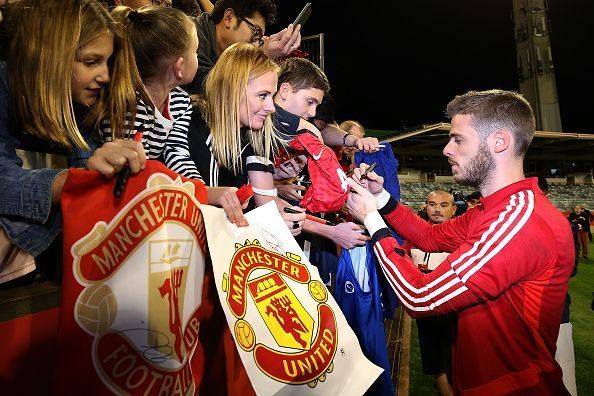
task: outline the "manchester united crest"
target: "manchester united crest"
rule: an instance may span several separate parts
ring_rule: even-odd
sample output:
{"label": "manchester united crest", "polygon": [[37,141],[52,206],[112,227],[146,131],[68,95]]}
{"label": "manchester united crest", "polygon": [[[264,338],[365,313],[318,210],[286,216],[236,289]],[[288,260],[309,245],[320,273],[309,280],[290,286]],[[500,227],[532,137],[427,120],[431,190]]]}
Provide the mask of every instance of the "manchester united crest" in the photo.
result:
{"label": "manchester united crest", "polygon": [[97,374],[106,386],[116,394],[193,394],[196,390],[190,361],[198,343],[199,312],[206,251],[206,238],[200,205],[194,196],[193,184],[171,179],[167,175],[156,173],[148,179],[146,188],[133,199],[108,223],[101,221],[95,224],[92,230],[75,242],[71,250],[73,258],[73,272],[78,282],[84,287],[75,304],[74,318],[82,330],[93,337],[93,361]]}
{"label": "manchester united crest", "polygon": [[[233,326],[233,332],[238,346],[246,352],[251,353],[257,366],[266,376],[283,383],[295,385],[306,384],[313,388],[333,372],[333,362],[337,348],[338,337],[335,313],[327,303],[328,296],[326,287],[318,280],[312,279],[308,267],[302,263],[299,255],[289,252],[282,255],[278,252],[267,250],[255,239],[235,246],[236,249],[229,266],[229,271],[223,274],[222,290],[226,293],[226,302],[236,320]],[[254,327],[263,325],[268,330],[267,334],[256,335]],[[302,298],[306,289],[308,298]],[[301,293],[297,293],[296,289],[300,289]]]}

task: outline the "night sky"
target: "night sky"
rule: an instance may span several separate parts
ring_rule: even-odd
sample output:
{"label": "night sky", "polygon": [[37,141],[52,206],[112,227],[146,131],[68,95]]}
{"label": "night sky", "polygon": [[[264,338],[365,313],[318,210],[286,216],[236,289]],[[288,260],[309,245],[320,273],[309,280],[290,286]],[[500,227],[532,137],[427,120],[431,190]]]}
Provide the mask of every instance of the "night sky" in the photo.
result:
{"label": "night sky", "polygon": [[[332,94],[336,102],[336,118],[339,122],[347,118],[358,119],[369,129],[401,130],[427,123],[447,121],[444,115],[445,104],[454,96],[472,89],[477,90],[496,88],[518,90],[515,44],[510,0],[406,0],[400,1],[338,2],[327,0],[312,0],[312,15],[303,30],[304,35],[325,33],[325,70],[332,86]],[[594,105],[594,66],[585,58],[592,58],[594,50],[594,2],[587,0],[550,0],[548,4],[552,28],[551,41],[556,74],[563,128],[567,132],[594,133],[593,117]],[[307,1],[297,0],[277,0],[279,11],[276,24],[269,31],[275,31],[292,21]]]}

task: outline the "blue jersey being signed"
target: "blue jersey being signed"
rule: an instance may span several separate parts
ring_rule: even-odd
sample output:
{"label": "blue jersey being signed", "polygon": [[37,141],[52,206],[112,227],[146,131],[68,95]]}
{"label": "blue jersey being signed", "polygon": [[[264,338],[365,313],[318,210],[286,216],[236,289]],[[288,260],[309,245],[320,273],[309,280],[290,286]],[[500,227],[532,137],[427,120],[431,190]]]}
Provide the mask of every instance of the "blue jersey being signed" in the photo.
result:
{"label": "blue jersey being signed", "polygon": [[358,247],[350,250],[342,249],[338,264],[334,294],[335,299],[345,316],[349,324],[357,336],[363,352],[370,361],[385,370],[378,378],[366,394],[375,395],[394,395],[395,391],[391,378],[391,372],[387,349],[384,325],[384,317],[381,299],[381,289],[376,270],[375,260],[369,242],[363,247]]}

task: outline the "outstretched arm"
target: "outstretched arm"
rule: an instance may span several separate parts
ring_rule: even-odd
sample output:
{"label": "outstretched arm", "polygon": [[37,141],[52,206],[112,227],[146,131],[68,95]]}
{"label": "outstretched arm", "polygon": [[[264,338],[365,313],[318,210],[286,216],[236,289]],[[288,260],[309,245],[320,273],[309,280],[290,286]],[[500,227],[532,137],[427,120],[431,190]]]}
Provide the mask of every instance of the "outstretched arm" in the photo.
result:
{"label": "outstretched arm", "polygon": [[339,146],[352,147],[367,152],[374,152],[379,150],[379,143],[377,138],[369,137],[360,138],[356,136],[349,134],[338,127],[329,123],[321,132],[324,143],[329,146]]}
{"label": "outstretched arm", "polygon": [[209,0],[198,0],[198,2],[202,11],[210,14],[212,11],[214,7],[213,3]]}
{"label": "outstretched arm", "polygon": [[476,225],[473,234],[467,234],[464,242],[454,251],[432,272],[426,275],[422,274],[391,234],[376,209],[376,203],[371,194],[362,186],[350,178],[350,185],[354,191],[349,196],[347,204],[352,214],[357,218],[364,218],[364,223],[372,235],[374,252],[386,276],[407,312],[414,317],[448,313],[458,311],[495,298],[503,292],[527,277],[541,271],[544,282],[549,274],[550,257],[556,256],[556,242],[552,235],[543,235],[541,242],[537,247],[525,240],[526,233],[519,233],[532,216],[534,196],[530,193],[523,199],[510,198],[510,203],[499,213],[493,213]]}
{"label": "outstretched arm", "polygon": [[[387,223],[400,235],[413,246],[427,252],[452,252],[465,242],[467,229],[470,218],[468,214],[437,225],[431,225],[422,219],[409,208],[401,204],[386,191],[383,187],[383,178],[374,172],[368,172],[365,179],[361,181],[361,175],[370,166],[362,162],[359,168],[354,169],[352,182],[361,186],[374,195],[374,211],[377,207],[378,218],[381,214]],[[367,213],[356,213],[360,208],[354,208],[352,214],[357,214],[356,218],[362,221]]]}
{"label": "outstretched arm", "polygon": [[[294,237],[301,232],[304,225],[306,213],[302,208],[292,206],[287,202],[277,196],[277,191],[274,184],[273,174],[268,172],[258,171],[248,171],[248,176],[254,192],[254,199],[257,206],[260,206],[271,201],[275,201],[280,214]],[[300,213],[288,213],[284,211],[284,207],[289,207]]]}
{"label": "outstretched arm", "polygon": [[351,249],[357,246],[363,246],[370,238],[362,233],[364,227],[351,222],[346,222],[333,226],[322,224],[314,221],[306,220],[304,227],[304,231],[309,233],[327,238],[331,240],[338,245],[345,249]]}

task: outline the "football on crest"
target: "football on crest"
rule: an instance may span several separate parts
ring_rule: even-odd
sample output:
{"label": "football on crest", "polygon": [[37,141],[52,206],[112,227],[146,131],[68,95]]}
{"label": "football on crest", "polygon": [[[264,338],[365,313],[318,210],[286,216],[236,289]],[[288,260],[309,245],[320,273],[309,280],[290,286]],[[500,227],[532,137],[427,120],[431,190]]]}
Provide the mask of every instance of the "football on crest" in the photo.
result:
{"label": "football on crest", "polygon": [[317,301],[320,302],[325,302],[327,299],[327,290],[325,285],[318,281],[314,280],[309,283],[308,287],[310,295]]}
{"label": "football on crest", "polygon": [[111,289],[105,284],[88,286],[79,296],[76,303],[75,310],[75,317],[77,322],[84,330],[93,335],[106,331],[114,322],[117,312],[117,300]]}
{"label": "football on crest", "polygon": [[234,331],[236,340],[239,345],[242,349],[246,351],[250,351],[254,348],[255,344],[255,335],[253,330],[251,326],[247,321],[241,319],[236,322],[234,327]]}

